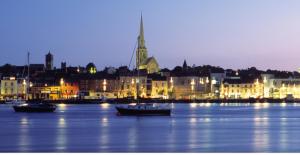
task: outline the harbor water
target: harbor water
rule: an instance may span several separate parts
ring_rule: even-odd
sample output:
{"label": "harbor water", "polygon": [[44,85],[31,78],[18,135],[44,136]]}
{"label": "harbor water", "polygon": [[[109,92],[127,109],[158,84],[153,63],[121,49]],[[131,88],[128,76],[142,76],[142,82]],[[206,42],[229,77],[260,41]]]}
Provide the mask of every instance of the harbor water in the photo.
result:
{"label": "harbor water", "polygon": [[243,103],[224,103],[220,104],[206,103],[176,104],[172,104],[172,116],[120,116],[116,115],[115,105],[107,104],[81,104],[75,105],[59,104],[54,113],[15,113],[10,105],[0,105],[0,152],[300,152],[300,104],[292,103],[255,103],[251,104]]}

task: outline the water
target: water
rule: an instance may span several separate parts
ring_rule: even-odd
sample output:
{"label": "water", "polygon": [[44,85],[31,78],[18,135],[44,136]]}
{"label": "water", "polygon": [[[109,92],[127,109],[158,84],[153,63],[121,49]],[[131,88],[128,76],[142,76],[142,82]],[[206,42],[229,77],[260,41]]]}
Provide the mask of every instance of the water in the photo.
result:
{"label": "water", "polygon": [[54,113],[15,113],[9,105],[0,105],[0,152],[300,152],[300,104],[270,104],[266,103],[248,104],[218,104],[201,103],[197,104],[173,104],[173,111],[171,117],[165,116],[145,117],[123,116],[117,116],[113,105],[106,104],[98,105],[58,105],[58,110]]}

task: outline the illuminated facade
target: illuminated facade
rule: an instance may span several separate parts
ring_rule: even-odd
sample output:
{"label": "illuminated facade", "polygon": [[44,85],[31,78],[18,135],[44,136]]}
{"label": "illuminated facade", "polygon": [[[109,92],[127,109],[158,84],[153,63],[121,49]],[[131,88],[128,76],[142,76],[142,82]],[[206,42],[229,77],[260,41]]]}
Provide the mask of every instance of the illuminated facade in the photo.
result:
{"label": "illuminated facade", "polygon": [[116,78],[106,77],[100,77],[102,78],[88,79],[81,79],[79,85],[79,96],[80,98],[89,99],[93,99],[112,98],[117,98],[118,96],[119,80]]}
{"label": "illuminated facade", "polygon": [[296,98],[300,99],[300,79],[296,78],[284,78],[286,79],[281,78],[267,77],[265,79],[265,88],[264,86],[265,91],[265,95],[267,98],[282,99],[289,97]]}
{"label": "illuminated facade", "polygon": [[209,77],[189,76],[172,76],[168,78],[169,90],[169,98],[176,99],[198,99],[209,98],[210,96],[210,89],[211,89],[210,85],[210,81]]}
{"label": "illuminated facade", "polygon": [[78,96],[79,91],[79,87],[77,82],[69,81],[67,81],[62,78],[60,80],[60,86],[61,96],[59,96],[63,99],[68,99],[77,98]]}
{"label": "illuminated facade", "polygon": [[[136,76],[120,76],[119,82],[120,80],[119,86],[119,90],[118,97],[120,98],[124,98],[128,97],[137,98],[137,89],[139,92],[140,97],[146,98],[147,96],[147,77],[145,76],[140,76],[139,78]],[[138,81],[138,85],[137,84]],[[138,88],[136,87],[138,86]]]}
{"label": "illuminated facade", "polygon": [[62,99],[61,91],[61,87],[59,85],[57,86],[50,86],[44,85],[46,86],[34,86],[30,88],[29,100],[30,99],[35,99],[52,100],[57,100]]}
{"label": "illuminated facade", "polygon": [[230,99],[241,99],[258,98],[262,98],[264,93],[264,86],[262,82],[258,79],[252,80],[231,79],[224,79],[220,89],[220,96],[221,98]]}
{"label": "illuminated facade", "polygon": [[1,81],[1,91],[0,93],[1,99],[12,99],[23,98],[25,97],[26,89],[26,84],[24,79],[17,79],[14,77],[4,77]]}

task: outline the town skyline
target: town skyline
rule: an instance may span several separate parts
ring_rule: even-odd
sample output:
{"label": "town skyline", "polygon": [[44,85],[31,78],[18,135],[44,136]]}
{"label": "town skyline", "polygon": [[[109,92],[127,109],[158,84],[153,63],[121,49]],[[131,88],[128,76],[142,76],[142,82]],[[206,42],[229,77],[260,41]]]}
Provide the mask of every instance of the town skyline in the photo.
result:
{"label": "town skyline", "polygon": [[[298,61],[299,57],[297,53],[299,48],[297,44],[300,35],[297,28],[300,24],[296,18],[300,13],[296,6],[299,6],[299,2],[291,1],[286,2],[274,1],[255,2],[224,1],[214,2],[202,1],[190,3],[176,1],[170,5],[166,2],[135,2],[133,6],[129,6],[126,2],[89,1],[89,3],[83,3],[79,1],[68,2],[48,1],[41,2],[33,1],[20,2],[12,1],[1,1],[1,12],[5,15],[1,29],[2,36],[0,49],[5,54],[0,59],[2,65],[7,63],[15,65],[24,65],[26,61],[26,53],[30,50],[32,63],[43,63],[45,54],[50,50],[55,56],[54,66],[59,67],[62,61],[66,61],[68,66],[85,65],[92,61],[100,69],[110,66],[115,67],[128,65],[138,35],[140,14],[143,10],[146,43],[150,56],[155,56],[161,67],[172,69],[176,66],[181,66],[185,59],[191,67],[194,63],[197,66],[206,65],[219,66],[223,68],[240,69],[255,67],[261,70],[271,69],[278,70],[297,71],[299,65]],[[149,10],[167,7],[170,10],[154,12]],[[31,5],[35,5],[34,10]],[[56,12],[51,11],[55,8]],[[2,7],[10,8],[9,10]]]}

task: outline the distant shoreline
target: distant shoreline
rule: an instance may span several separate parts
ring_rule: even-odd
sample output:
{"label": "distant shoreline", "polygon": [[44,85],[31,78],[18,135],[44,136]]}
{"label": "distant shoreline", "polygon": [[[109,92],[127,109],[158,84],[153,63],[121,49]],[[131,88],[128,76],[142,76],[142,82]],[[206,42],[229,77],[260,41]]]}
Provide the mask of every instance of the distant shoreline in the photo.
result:
{"label": "distant shoreline", "polygon": [[[300,99],[288,100],[288,101],[284,99],[207,99],[183,100],[163,99],[140,99],[139,102],[144,103],[195,103],[300,103]],[[37,103],[40,102],[60,104],[99,104],[103,103],[118,104],[123,104],[136,103],[136,100],[132,99],[108,99],[104,101],[100,99],[71,99],[67,100],[30,100],[29,102]],[[1,104],[5,104],[5,101],[0,101]]]}

